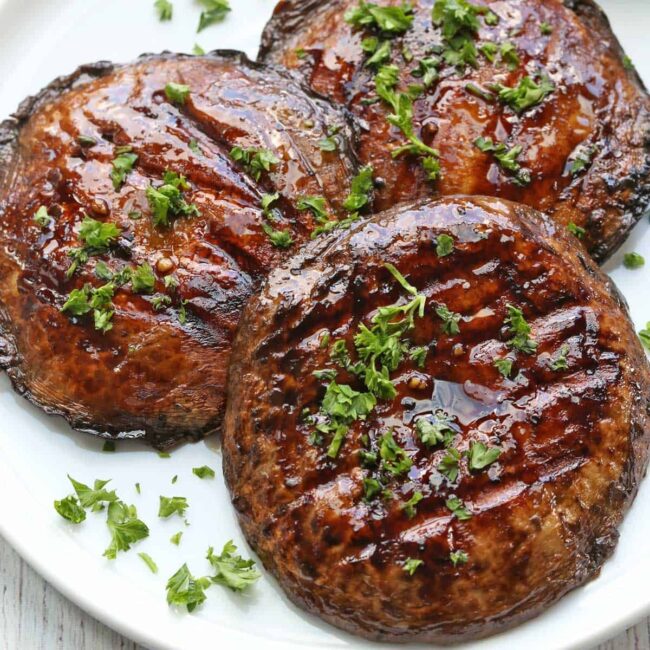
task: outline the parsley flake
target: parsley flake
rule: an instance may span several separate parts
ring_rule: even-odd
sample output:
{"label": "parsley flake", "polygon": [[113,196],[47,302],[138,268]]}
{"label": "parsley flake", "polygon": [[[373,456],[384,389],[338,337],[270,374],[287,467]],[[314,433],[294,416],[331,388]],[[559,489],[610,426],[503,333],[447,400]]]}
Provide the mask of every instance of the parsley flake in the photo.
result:
{"label": "parsley flake", "polygon": [[112,166],[113,168],[110,175],[115,190],[119,191],[124,183],[128,174],[131,172],[138,159],[137,155],[133,153],[122,153],[112,160]]}
{"label": "parsley flake", "polygon": [[462,501],[456,496],[453,496],[448,499],[445,502],[446,507],[452,512],[452,517],[456,517],[460,521],[465,521],[471,518],[472,514],[466,509]]}
{"label": "parsley flake", "polygon": [[462,550],[459,550],[450,552],[450,560],[455,568],[458,565],[466,564],[469,558],[467,553]]}
{"label": "parsley flake", "polygon": [[208,466],[204,466],[198,467],[192,469],[193,474],[202,479],[211,478],[215,478],[216,475],[214,470]]}
{"label": "parsley flake", "polygon": [[556,357],[552,360],[550,364],[550,368],[554,371],[563,371],[568,369],[568,361],[567,357],[570,351],[570,346],[564,343],[561,348]]}
{"label": "parsley flake", "polygon": [[111,481],[107,480],[95,480],[93,489],[67,475],[74,489],[82,507],[92,509],[92,511],[100,511],[103,507],[102,503],[111,503],[118,500],[115,491],[106,491],[105,486]]}
{"label": "parsley flake", "polygon": [[47,228],[50,224],[54,222],[54,218],[49,215],[45,206],[40,206],[36,212],[33,217],[33,221],[43,229]]}
{"label": "parsley flake", "polygon": [[643,256],[635,252],[625,253],[624,256],[623,261],[625,268],[632,270],[642,268],[645,264],[645,260]]}
{"label": "parsley flake", "polygon": [[416,508],[420,501],[422,501],[424,498],[423,494],[418,491],[413,494],[411,498],[403,504],[402,509],[405,513],[408,519],[412,519],[416,514]]}
{"label": "parsley flake", "polygon": [[158,13],[159,19],[161,21],[171,21],[173,14],[173,7],[172,3],[168,0],[155,0],[154,6]]}
{"label": "parsley flake", "polygon": [[407,473],[412,466],[413,462],[403,449],[398,445],[393,436],[392,431],[389,431],[382,436],[380,443],[380,448],[381,468],[386,471],[395,476]]}
{"label": "parsley flake", "polygon": [[411,576],[413,576],[416,571],[420,566],[424,564],[423,560],[419,559],[412,558],[408,558],[404,563],[403,570]]}
{"label": "parsley flake", "polygon": [[191,613],[193,611],[206,600],[205,590],[212,584],[208,577],[196,578],[189,571],[187,564],[183,564],[181,568],[169,579],[166,586],[167,594],[167,601],[169,605],[186,607],[187,611]]}
{"label": "parsley flake", "polygon": [[183,531],[179,531],[170,538],[170,542],[175,545],[178,546],[180,545],[180,542],[183,535]]}
{"label": "parsley flake", "polygon": [[508,358],[501,359],[496,359],[493,364],[503,377],[509,379],[512,372],[513,364],[513,360]]}
{"label": "parsley flake", "polygon": [[152,573],[157,574],[158,572],[158,568],[154,560],[146,553],[142,552],[137,554],[148,567]]}
{"label": "parsley flake", "polygon": [[182,517],[189,505],[185,497],[168,497],[160,496],[160,502],[158,514],[159,518],[167,518],[175,514],[177,514]]}
{"label": "parsley flake", "polygon": [[586,231],[583,227],[577,226],[575,223],[571,222],[567,226],[568,231],[579,239],[583,239],[586,235]]}
{"label": "parsley flake", "polygon": [[54,508],[59,515],[70,522],[76,524],[83,522],[86,518],[86,513],[82,507],[79,504],[76,497],[72,495],[70,495],[61,500],[54,501]]}
{"label": "parsley flake", "polygon": [[438,471],[449,480],[449,482],[454,483],[457,479],[460,471],[459,462],[461,458],[460,452],[454,448],[449,448],[437,467]]}
{"label": "parsley flake", "polygon": [[508,106],[517,113],[521,113],[539,104],[551,93],[555,90],[555,86],[548,77],[543,76],[537,84],[529,75],[519,81],[518,85],[514,87],[510,87],[499,84],[492,85],[491,89],[495,91],[499,100]]}
{"label": "parsley flake", "polygon": [[270,151],[266,149],[244,148],[236,146],[230,150],[230,156],[234,161],[239,162],[250,175],[258,182],[263,172],[270,172],[275,165],[279,164],[280,160]]}
{"label": "parsley flake", "polygon": [[234,591],[242,591],[253,585],[261,576],[260,572],[255,568],[255,562],[249,559],[245,560],[240,555],[236,555],[237,548],[230,539],[223,547],[221,554],[216,555],[212,547],[208,548],[207,559],[216,571],[215,575],[211,577],[212,582],[223,585]]}
{"label": "parsley flake", "polygon": [[155,276],[152,267],[146,262],[137,267],[132,273],[131,280],[132,288],[136,293],[149,294],[153,292],[155,284]]}
{"label": "parsley flake", "polygon": [[111,543],[104,553],[104,556],[111,560],[116,559],[118,551],[128,551],[134,543],[149,536],[149,530],[145,523],[137,518],[137,511],[134,505],[128,506],[120,500],[109,503],[108,508],[107,525],[112,536]]}
{"label": "parsley flake", "polygon": [[396,6],[382,7],[372,3],[360,0],[359,5],[346,11],[344,18],[346,22],[357,28],[369,28],[376,29],[388,36],[393,37],[404,33],[409,30],[413,22],[413,8],[405,3],[400,7]]}
{"label": "parsley flake", "polygon": [[472,442],[470,448],[468,456],[468,464],[470,470],[481,470],[493,463],[498,459],[502,452],[500,448],[496,447],[488,448],[483,442]]}
{"label": "parsley flake", "polygon": [[168,100],[177,105],[184,105],[190,93],[190,88],[186,85],[172,82],[168,82],[165,87],[165,94]]}
{"label": "parsley flake", "polygon": [[454,241],[452,237],[446,234],[442,234],[437,236],[436,241],[436,253],[439,258],[445,257],[451,254],[454,250]]}
{"label": "parsley flake", "polygon": [[461,314],[455,313],[449,310],[447,306],[442,303],[435,308],[436,315],[443,321],[443,327],[442,329],[445,334],[452,336],[460,333],[459,323],[462,317]]}
{"label": "parsley flake", "polygon": [[646,349],[650,351],[650,322],[648,322],[645,328],[639,331],[638,335],[643,345]]}
{"label": "parsley flake", "polygon": [[534,339],[530,337],[531,330],[530,326],[524,318],[522,310],[508,303],[507,307],[507,316],[504,323],[508,328],[510,333],[515,336],[507,343],[512,347],[526,354],[534,354],[537,348],[537,343]]}
{"label": "parsley flake", "polygon": [[231,10],[228,0],[199,0],[206,9],[201,13],[197,33],[214,24],[223,21]]}
{"label": "parsley flake", "polygon": [[448,415],[444,411],[438,410],[429,418],[421,418],[416,421],[415,427],[416,433],[424,445],[428,447],[433,447],[443,442],[448,447],[457,432],[451,427],[451,421]]}

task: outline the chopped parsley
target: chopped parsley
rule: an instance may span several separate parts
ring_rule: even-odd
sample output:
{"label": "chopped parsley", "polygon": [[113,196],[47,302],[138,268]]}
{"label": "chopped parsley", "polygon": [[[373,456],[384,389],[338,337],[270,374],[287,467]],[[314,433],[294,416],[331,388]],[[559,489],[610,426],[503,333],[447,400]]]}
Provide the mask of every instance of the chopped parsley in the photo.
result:
{"label": "chopped parsley", "polygon": [[216,574],[211,577],[212,583],[224,585],[234,591],[242,591],[253,585],[262,575],[255,568],[255,562],[249,559],[245,560],[240,555],[236,555],[237,548],[230,539],[223,547],[221,554],[216,555],[212,547],[208,548],[207,559],[215,570]]}
{"label": "chopped parsley", "polygon": [[632,60],[628,55],[624,55],[622,60],[623,66],[626,70],[634,70],[635,68],[634,64]]}
{"label": "chopped parsley", "polygon": [[219,22],[223,21],[231,10],[228,0],[198,0],[206,9],[201,13],[197,32],[200,32],[207,27]]}
{"label": "chopped parsley", "polygon": [[586,231],[583,227],[577,226],[575,223],[571,222],[567,226],[568,231],[579,239],[583,239],[586,235]]}
{"label": "chopped parsley", "polygon": [[540,25],[540,33],[543,35],[548,35],[552,34],[553,30],[553,29],[552,25],[547,22],[542,22]]}
{"label": "chopped parsley", "polygon": [[192,469],[193,474],[202,479],[211,478],[215,478],[216,475],[214,470],[208,466],[197,467]]}
{"label": "chopped parsley", "polygon": [[445,334],[452,336],[460,333],[459,323],[462,317],[460,314],[450,311],[446,305],[440,304],[435,309],[436,314],[443,321],[443,327],[442,329]]}
{"label": "chopped parsley", "polygon": [[54,222],[54,218],[48,214],[46,206],[40,206],[36,212],[33,217],[33,221],[43,229],[47,228],[50,224]]}
{"label": "chopped parsley", "polygon": [[241,164],[247,172],[258,182],[263,172],[270,172],[275,165],[279,164],[280,160],[269,150],[265,149],[243,148],[236,146],[230,150],[230,157],[235,161]]}
{"label": "chopped parsley", "polygon": [[513,360],[508,358],[504,358],[502,359],[497,359],[494,361],[494,365],[496,368],[504,378],[508,379],[512,372],[513,364]]}
{"label": "chopped parsley", "polygon": [[375,478],[369,477],[363,478],[364,497],[364,501],[369,502],[371,501],[382,492],[383,489],[381,483]]}
{"label": "chopped parsley", "polygon": [[302,211],[311,211],[318,222],[322,223],[326,221],[328,217],[326,208],[327,206],[325,197],[320,196],[306,196],[301,198],[297,201],[296,206],[297,210]]}
{"label": "chopped parsley", "polygon": [[403,570],[411,576],[413,576],[416,571],[420,566],[424,564],[423,560],[419,559],[411,558],[407,558],[403,565]]}
{"label": "chopped parsley", "polygon": [[459,550],[450,552],[450,560],[455,568],[458,565],[466,564],[469,558],[467,553],[462,550]]}
{"label": "chopped parsley", "polygon": [[196,578],[189,571],[187,564],[183,564],[181,568],[169,579],[166,586],[167,594],[167,601],[169,605],[186,607],[187,611],[191,613],[193,611],[206,600],[205,590],[212,584],[208,577]]}
{"label": "chopped parsley", "polygon": [[187,85],[171,82],[166,84],[165,89],[165,94],[168,100],[177,105],[184,105],[190,93],[190,89]]}
{"label": "chopped parsley", "polygon": [[515,46],[511,42],[507,41],[500,46],[500,53],[501,59],[508,67],[510,71],[514,71],[520,64],[520,60]]}
{"label": "chopped parsley", "polygon": [[452,483],[456,481],[458,477],[460,469],[459,462],[461,458],[460,452],[454,448],[449,448],[437,467],[438,471]]}
{"label": "chopped parsley", "polygon": [[191,139],[188,143],[188,147],[194,154],[199,155],[203,155],[203,152],[198,143],[196,139]]}
{"label": "chopped parsley", "polygon": [[158,514],[159,518],[167,518],[175,514],[177,514],[182,517],[189,505],[185,497],[168,497],[160,496],[160,502]]}
{"label": "chopped parsley", "polygon": [[155,0],[154,6],[158,13],[159,21],[171,21],[173,14],[173,7],[172,3],[168,0]]}
{"label": "chopped parsley", "polygon": [[[337,341],[332,347],[331,358],[350,372],[362,378],[369,392],[358,392],[348,385],[331,381],[328,385],[321,404],[320,413],[325,419],[316,425],[317,434],[333,434],[327,453],[332,458],[336,457],[349,427],[356,420],[365,419],[375,406],[377,399],[392,399],[397,393],[388,373],[395,370],[404,358],[408,347],[401,337],[414,327],[415,315],[423,316],[426,299],[402,275],[392,264],[385,264],[386,268],[412,298],[406,305],[395,304],[379,308],[371,320],[372,328],[360,323],[353,342],[360,362],[353,364],[344,341]],[[390,442],[386,441],[387,454]],[[315,435],[315,440],[321,436]]]}
{"label": "chopped parsley", "polygon": [[410,499],[403,504],[402,508],[406,515],[408,519],[412,519],[416,514],[416,508],[420,501],[421,501],[425,498],[421,492],[417,491],[418,492],[414,492]]}
{"label": "chopped parsley", "polygon": [[175,545],[178,546],[180,545],[180,542],[183,535],[183,531],[180,531],[176,533],[170,538],[170,542]]}
{"label": "chopped parsley", "polygon": [[527,354],[534,354],[537,348],[537,342],[530,337],[531,330],[530,326],[524,318],[522,310],[510,304],[507,305],[507,316],[504,323],[508,328],[513,337],[508,343],[512,347]]}
{"label": "chopped parsley", "polygon": [[409,30],[413,22],[413,9],[409,4],[403,3],[401,7],[395,6],[382,7],[372,3],[360,0],[359,5],[346,11],[343,19],[354,27],[360,28],[375,29],[391,37],[402,34]]}
{"label": "chopped parsley", "polygon": [[351,213],[358,212],[369,204],[372,200],[373,182],[373,170],[371,166],[364,166],[352,180],[349,193],[344,202],[343,206],[345,210]]}
{"label": "chopped parsley", "polygon": [[103,509],[103,504],[117,501],[117,497],[115,491],[106,491],[105,486],[111,481],[107,480],[95,480],[93,488],[77,481],[68,475],[68,477],[74,489],[82,507],[92,509],[93,512]]}
{"label": "chopped parsley", "polygon": [[560,348],[557,356],[553,359],[550,364],[550,368],[554,371],[562,371],[568,369],[568,362],[567,357],[570,351],[569,345],[565,344]]}
{"label": "chopped parsley", "polygon": [[454,250],[454,239],[450,236],[446,234],[442,234],[437,236],[436,241],[436,253],[439,258],[445,257],[451,254]]}
{"label": "chopped parsley", "polygon": [[444,411],[438,410],[429,418],[421,418],[417,420],[415,427],[416,433],[424,445],[428,447],[433,447],[443,442],[447,447],[451,442],[456,433],[451,426],[451,421],[449,417]]}
{"label": "chopped parsley", "polygon": [[112,324],[111,320],[114,313],[112,299],[114,294],[115,286],[112,282],[97,288],[93,288],[90,284],[86,284],[80,289],[75,289],[71,291],[66,302],[62,306],[60,311],[78,317],[93,311],[94,324],[96,329],[104,333],[112,329]]}
{"label": "chopped parsley", "polygon": [[151,298],[150,302],[152,307],[155,311],[161,311],[165,309],[171,305],[172,301],[171,297],[163,294],[157,294]]}
{"label": "chopped parsley", "polygon": [[154,560],[146,553],[142,552],[137,554],[148,567],[152,573],[157,574],[158,572],[158,568]]}
{"label": "chopped parsley", "polygon": [[623,262],[625,267],[626,268],[631,270],[640,268],[645,265],[645,260],[643,256],[635,252],[631,252],[624,254]]}
{"label": "chopped parsley", "polygon": [[494,101],[494,97],[492,94],[473,83],[469,83],[465,85],[465,90],[471,94],[484,100],[488,102]]}
{"label": "chopped parsley", "polygon": [[153,292],[155,284],[155,276],[152,267],[146,262],[137,267],[132,273],[131,278],[132,289],[137,293],[149,294]]}
{"label": "chopped parsley", "polygon": [[445,501],[446,507],[452,512],[452,516],[457,518],[458,520],[463,521],[470,519],[472,516],[470,512],[466,509],[462,501],[456,496],[452,496]]}
{"label": "chopped parsley", "polygon": [[490,88],[497,93],[498,99],[517,113],[521,113],[539,104],[551,93],[555,90],[555,86],[548,77],[542,76],[538,84],[531,76],[526,76],[519,81],[518,85],[514,87],[510,87],[499,84],[494,84]]}
{"label": "chopped parsley", "polygon": [[381,469],[395,476],[407,473],[412,466],[413,462],[403,449],[398,445],[393,436],[392,431],[389,431],[382,436],[380,443],[380,447]]}
{"label": "chopped parsley", "polygon": [[479,45],[478,50],[489,62],[493,63],[499,50],[498,46],[494,43],[488,41]]}
{"label": "chopped parsley", "polygon": [[146,189],[146,197],[152,213],[153,223],[155,227],[165,227],[169,225],[171,216],[200,216],[200,212],[196,204],[188,204],[183,197],[182,191],[190,188],[185,176],[166,170],[163,179],[163,184],[157,188],[150,186]]}
{"label": "chopped parsley", "polygon": [[86,518],[86,512],[79,504],[76,497],[72,495],[70,495],[61,500],[54,501],[54,508],[59,515],[70,522],[76,524],[83,522]]}
{"label": "chopped parsley", "polygon": [[580,146],[573,160],[569,172],[574,177],[586,169],[591,165],[593,155],[596,151],[595,147],[591,146]]}
{"label": "chopped parsley", "polygon": [[517,145],[509,149],[501,142],[494,142],[491,138],[479,137],[474,142],[475,146],[483,152],[491,152],[498,163],[503,169],[513,173],[515,183],[521,186],[527,185],[531,182],[530,170],[521,167],[517,160],[523,150],[522,145]]}
{"label": "chopped parsley", "polygon": [[82,247],[72,249],[68,254],[72,261],[71,265],[66,272],[66,276],[70,279],[79,266],[85,264],[91,255],[97,255],[106,252],[120,234],[120,229],[114,224],[110,222],[100,222],[85,215],[79,229],[78,237],[83,244]]}
{"label": "chopped parsley", "polygon": [[116,559],[118,551],[128,551],[132,544],[149,536],[149,530],[145,523],[138,519],[135,505],[128,506],[120,500],[109,503],[108,508],[107,525],[112,536],[112,541],[104,553],[104,556],[112,560]]}
{"label": "chopped parsley", "polygon": [[497,447],[488,448],[483,442],[472,442],[468,454],[468,465],[470,470],[480,470],[485,468],[496,461],[502,453],[501,449]]}
{"label": "chopped parsley", "polygon": [[420,60],[416,69],[414,69],[411,73],[413,77],[422,79],[422,83],[425,88],[429,88],[434,82],[438,80],[439,76],[438,68],[440,64],[439,59],[432,57],[427,57]]}
{"label": "chopped parsley", "polygon": [[128,174],[131,172],[138,159],[137,154],[126,152],[128,153],[122,153],[113,159],[112,164],[113,169],[110,174],[114,189],[118,192],[124,183]]}
{"label": "chopped parsley", "polygon": [[97,144],[97,140],[91,136],[87,136],[82,134],[82,135],[77,136],[76,140],[78,144],[82,147],[87,147],[89,148],[94,146]]}
{"label": "chopped parsley", "polygon": [[335,152],[338,147],[337,141],[334,136],[328,136],[323,138],[319,141],[318,145],[321,151],[328,152]]}

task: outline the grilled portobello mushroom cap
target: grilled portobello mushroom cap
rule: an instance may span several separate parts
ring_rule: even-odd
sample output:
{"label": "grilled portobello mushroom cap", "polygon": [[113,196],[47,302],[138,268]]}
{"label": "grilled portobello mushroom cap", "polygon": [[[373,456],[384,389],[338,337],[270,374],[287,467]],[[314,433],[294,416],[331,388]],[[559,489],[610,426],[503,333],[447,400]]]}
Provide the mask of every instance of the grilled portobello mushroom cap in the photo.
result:
{"label": "grilled portobello mushroom cap", "polygon": [[618,542],[617,528],[634,497],[648,461],[650,372],[621,296],[571,235],[535,210],[497,198],[450,198],[389,211],[306,248],[271,273],[262,290],[246,307],[234,346],[223,440],[225,476],[244,534],[295,604],[352,633],[380,641],[458,642],[492,635],[538,614],[571,590],[594,578]]}
{"label": "grilled portobello mushroom cap", "polygon": [[[346,112],[313,95],[284,70],[251,62],[242,53],[223,51],[197,57],[171,54],[147,55],[127,65],[104,63],[83,66],[23,103],[14,117],[0,124],[0,360],[18,391],[48,412],[64,416],[73,427],[109,438],[141,438],[160,448],[220,429],[224,406],[224,386],[231,344],[243,306],[268,271],[309,237],[317,222],[312,212],[295,208],[303,195],[321,195],[323,211],[339,215],[357,165],[351,148],[354,135]],[[325,152],[319,144],[336,127],[337,152]]]}
{"label": "grilled portobello mushroom cap", "polygon": [[[366,126],[360,141],[361,161],[372,164],[385,186],[376,199],[378,210],[422,196],[462,194],[498,196],[523,203],[546,213],[579,234],[593,257],[601,263],[617,249],[650,204],[650,98],[629,59],[625,56],[602,10],[591,0],[451,0],[416,0],[407,21],[374,19],[369,7],[401,7],[399,0],[360,3],[356,0],[281,0],[265,30],[259,59],[298,69],[314,90],[349,106]],[[439,152],[440,178],[430,181],[422,163],[429,153],[406,153],[393,159],[392,152],[409,141],[401,128],[386,121],[392,113],[410,124],[423,145]],[[404,105],[397,109],[377,94],[377,73],[391,92],[390,76],[394,74],[394,92],[408,95],[415,84],[423,87],[412,101],[413,121]],[[396,66],[395,72],[386,74],[386,66]]]}

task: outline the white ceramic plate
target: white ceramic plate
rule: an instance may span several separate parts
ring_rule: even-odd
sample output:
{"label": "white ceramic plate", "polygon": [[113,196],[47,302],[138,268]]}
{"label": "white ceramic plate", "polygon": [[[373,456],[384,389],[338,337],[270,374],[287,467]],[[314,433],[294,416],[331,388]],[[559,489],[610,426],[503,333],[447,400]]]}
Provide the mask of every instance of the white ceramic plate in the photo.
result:
{"label": "white ceramic plate", "polygon": [[[115,454],[102,453],[100,441],[71,431],[60,419],[45,416],[12,391],[5,376],[0,377],[0,468],[3,502],[0,531],[35,568],[67,596],[107,624],[148,647],[177,649],[216,646],[221,648],[368,647],[373,645],[347,635],[292,607],[271,577],[265,576],[251,592],[240,596],[218,587],[210,588],[208,602],[191,616],[171,611],[165,603],[165,581],[186,561],[197,576],[210,572],[204,555],[209,544],[219,548],[231,537],[247,555],[221,476],[221,460],[216,441],[181,447],[167,460],[141,446],[121,444]],[[234,10],[225,23],[195,34],[200,8],[194,0],[174,0],[174,21],[159,24],[149,0],[0,0],[0,118],[10,114],[24,96],[35,92],[55,77],[72,71],[78,64],[104,59],[129,62],[142,52],[190,51],[196,41],[205,49],[236,48],[255,55],[261,30],[273,8],[274,0],[232,0]],[[542,616],[506,634],[472,645],[480,649],[590,647],[650,614],[650,481],[646,481],[622,528],[620,545],[598,579],[571,594]],[[66,473],[88,484],[96,478],[110,478],[122,499],[137,505],[140,515],[150,526],[152,536],[112,563],[101,557],[109,539],[102,515],[90,515],[82,526],[69,526],[53,510],[52,501],[71,492]],[[645,78],[650,83],[650,44],[646,30],[650,22],[649,0],[602,0],[618,35]],[[607,267],[627,298],[637,327],[650,320],[650,302],[647,297],[650,268],[630,272],[619,265],[624,251],[638,250],[650,261],[650,236],[644,219],[624,248]],[[180,519],[162,521],[157,517],[158,495],[188,497],[190,527],[185,527]],[[199,480],[190,470],[206,463],[218,471],[216,480]],[[137,555],[139,551],[149,552],[161,569],[154,577]],[[169,537],[179,530],[185,530],[180,548],[169,543]],[[142,484],[142,495],[137,495],[134,483]]]}

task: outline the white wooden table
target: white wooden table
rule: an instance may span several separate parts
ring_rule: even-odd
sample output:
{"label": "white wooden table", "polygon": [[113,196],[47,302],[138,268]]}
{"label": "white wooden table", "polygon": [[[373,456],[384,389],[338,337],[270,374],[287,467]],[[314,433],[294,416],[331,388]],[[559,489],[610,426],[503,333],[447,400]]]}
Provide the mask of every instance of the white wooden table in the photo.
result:
{"label": "white wooden table", "polygon": [[[144,650],[143,648],[98,622],[62,596],[27,565],[4,540],[0,539],[0,650]],[[650,650],[650,618],[601,647],[597,650]]]}

